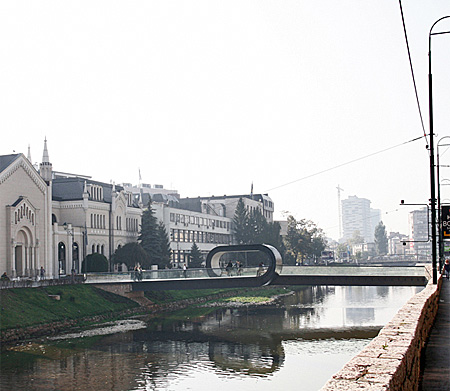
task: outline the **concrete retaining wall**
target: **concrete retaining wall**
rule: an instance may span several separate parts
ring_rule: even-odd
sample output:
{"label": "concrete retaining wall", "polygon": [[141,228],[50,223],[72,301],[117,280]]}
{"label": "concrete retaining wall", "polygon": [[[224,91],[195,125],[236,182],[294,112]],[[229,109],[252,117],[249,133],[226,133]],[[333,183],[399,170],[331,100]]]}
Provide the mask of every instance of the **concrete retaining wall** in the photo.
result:
{"label": "concrete retaining wall", "polygon": [[366,347],[327,382],[321,391],[362,390],[400,390],[405,391],[418,390],[419,383],[421,358],[426,341],[430,333],[437,312],[442,278],[437,285],[429,283],[424,290],[412,297],[399,311],[394,317]]}

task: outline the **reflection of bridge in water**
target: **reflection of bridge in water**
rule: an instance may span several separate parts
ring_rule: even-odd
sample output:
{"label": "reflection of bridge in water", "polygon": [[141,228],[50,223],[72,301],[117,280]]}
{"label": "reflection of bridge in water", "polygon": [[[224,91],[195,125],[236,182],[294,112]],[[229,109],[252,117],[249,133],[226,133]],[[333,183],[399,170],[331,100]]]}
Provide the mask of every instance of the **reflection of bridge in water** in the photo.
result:
{"label": "reflection of bridge in water", "polygon": [[141,276],[136,276],[134,272],[116,273],[92,273],[87,275],[86,283],[103,284],[130,284],[132,291],[183,289],[205,289],[251,287],[257,287],[267,285],[322,285],[345,286],[425,286],[430,278],[429,271],[425,265],[415,266],[363,266],[353,265],[331,266],[290,266],[282,265],[281,256],[274,247],[266,245],[241,245],[239,246],[224,246],[213,249],[208,255],[206,262],[206,268],[194,269],[170,269],[143,271]]}

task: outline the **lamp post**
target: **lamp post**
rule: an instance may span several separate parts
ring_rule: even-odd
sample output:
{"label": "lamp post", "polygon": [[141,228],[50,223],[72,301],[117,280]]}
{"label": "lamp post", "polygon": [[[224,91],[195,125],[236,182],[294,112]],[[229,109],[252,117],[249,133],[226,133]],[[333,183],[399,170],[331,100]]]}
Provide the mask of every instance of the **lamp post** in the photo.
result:
{"label": "lamp post", "polygon": [[74,272],[75,274],[75,269],[74,250],[74,233],[73,229],[72,224],[70,224],[64,223],[63,225],[68,234],[71,238],[70,242],[71,252],[71,260],[72,266],[71,275],[73,276]]}
{"label": "lamp post", "polygon": [[430,173],[431,195],[430,204],[431,202],[431,212],[432,244],[432,258],[433,280],[433,284],[437,284],[437,267],[436,262],[437,258],[436,249],[437,245],[436,224],[436,203],[435,188],[436,188],[435,179],[434,144],[433,113],[432,88],[431,53],[431,37],[434,35],[445,34],[450,33],[450,31],[446,32],[433,33],[432,30],[437,23],[447,18],[450,18],[450,16],[444,16],[436,21],[430,28],[429,37],[429,49],[428,53],[429,59],[428,85],[429,89],[429,115],[430,137],[430,141],[429,145],[430,149]]}

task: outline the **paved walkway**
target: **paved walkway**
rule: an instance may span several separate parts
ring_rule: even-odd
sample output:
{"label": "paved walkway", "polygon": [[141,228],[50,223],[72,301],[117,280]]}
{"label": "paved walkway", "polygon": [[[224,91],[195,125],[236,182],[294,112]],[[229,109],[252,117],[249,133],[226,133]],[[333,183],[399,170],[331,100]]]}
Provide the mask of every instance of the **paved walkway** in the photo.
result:
{"label": "paved walkway", "polygon": [[423,378],[419,390],[428,391],[450,390],[450,281],[444,278],[442,282],[442,288],[437,316],[425,351],[425,360]]}

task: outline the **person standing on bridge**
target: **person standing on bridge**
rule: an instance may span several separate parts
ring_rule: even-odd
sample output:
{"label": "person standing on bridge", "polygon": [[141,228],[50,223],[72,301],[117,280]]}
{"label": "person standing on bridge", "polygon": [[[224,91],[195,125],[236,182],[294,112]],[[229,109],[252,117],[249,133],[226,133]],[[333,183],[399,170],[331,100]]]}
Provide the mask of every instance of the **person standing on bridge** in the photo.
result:
{"label": "person standing on bridge", "polygon": [[447,259],[446,258],[445,263],[443,266],[443,270],[442,270],[445,275],[446,278],[449,279],[450,271],[450,266],[449,259]]}

